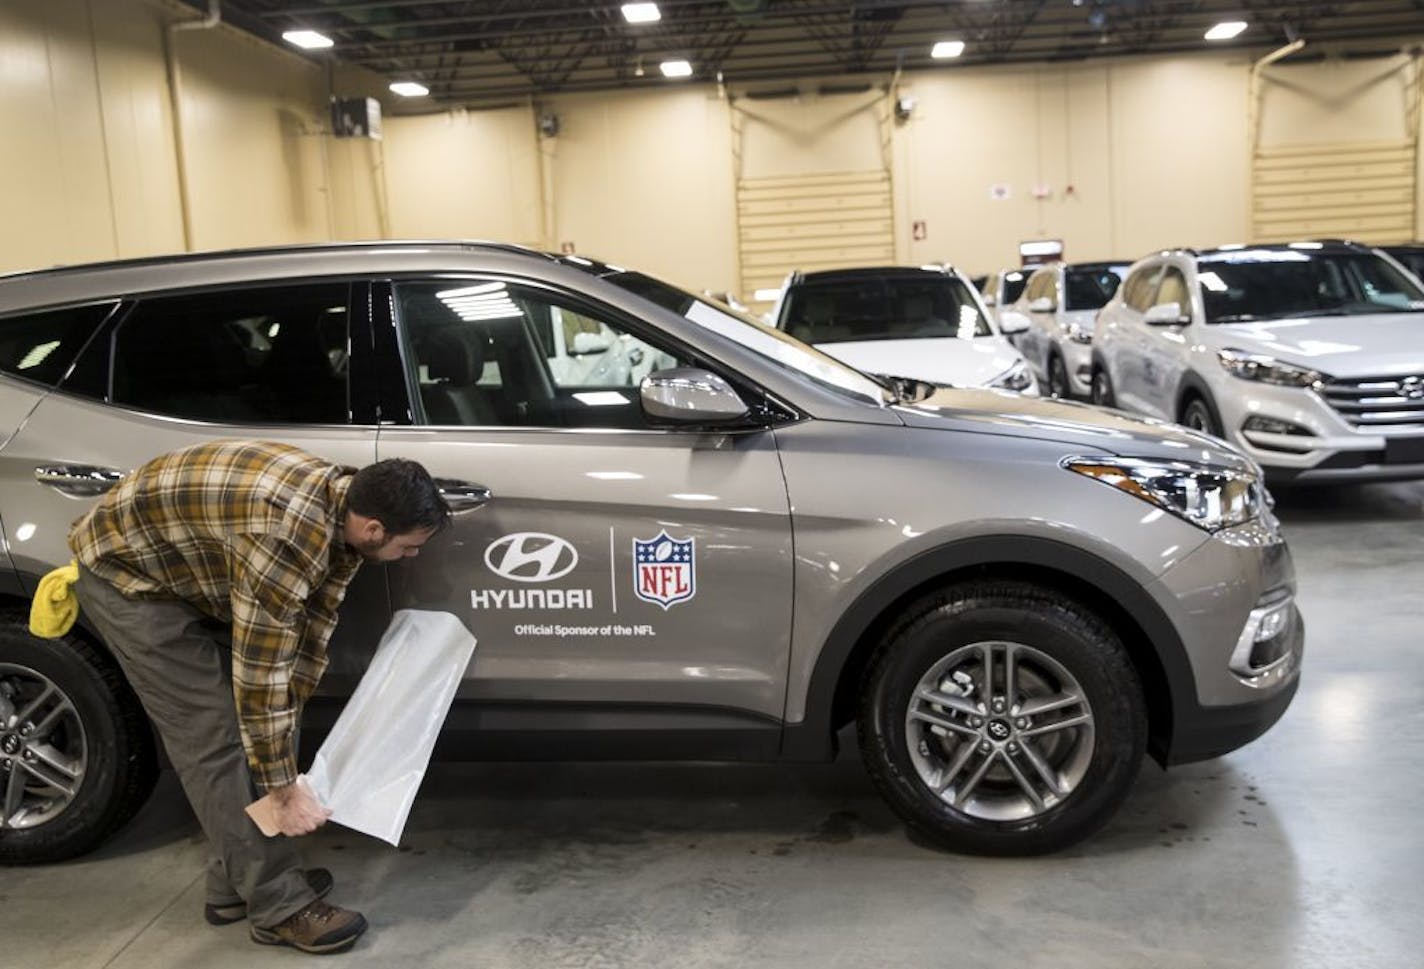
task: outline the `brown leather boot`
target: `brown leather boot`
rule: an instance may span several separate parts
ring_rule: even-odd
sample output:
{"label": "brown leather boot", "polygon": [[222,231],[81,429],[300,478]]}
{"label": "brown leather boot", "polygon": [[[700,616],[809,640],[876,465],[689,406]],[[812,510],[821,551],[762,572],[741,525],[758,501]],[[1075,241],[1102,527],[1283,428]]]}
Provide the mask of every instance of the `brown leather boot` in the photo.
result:
{"label": "brown leather boot", "polygon": [[[247,918],[247,903],[240,899],[230,903],[206,903],[204,909],[204,917],[209,924],[217,926],[227,925]],[[333,876],[329,870],[322,868],[312,868],[305,871],[305,879],[318,898],[323,898],[330,892],[334,884]]]}
{"label": "brown leather boot", "polygon": [[274,927],[268,928],[251,926],[251,936],[254,942],[269,945],[287,945],[308,953],[325,954],[340,952],[352,946],[367,927],[367,922],[360,913],[330,905],[318,898]]}

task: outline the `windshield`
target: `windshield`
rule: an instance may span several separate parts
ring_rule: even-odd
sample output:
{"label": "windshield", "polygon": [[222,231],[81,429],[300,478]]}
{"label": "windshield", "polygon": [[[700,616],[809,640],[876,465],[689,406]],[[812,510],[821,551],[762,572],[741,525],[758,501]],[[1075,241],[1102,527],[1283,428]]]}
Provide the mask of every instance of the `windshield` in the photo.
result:
{"label": "windshield", "polygon": [[1369,253],[1326,253],[1291,250],[1245,250],[1200,260],[1198,275],[1208,323],[1244,322],[1299,316],[1344,315],[1410,312],[1424,312],[1424,289],[1379,256]]}
{"label": "windshield", "polygon": [[1017,301],[1022,294],[1027,285],[1031,271],[1025,270],[1023,271],[1008,271],[1003,278],[1003,297],[1000,304],[1006,306]]}
{"label": "windshield", "polygon": [[1065,310],[1071,311],[1100,309],[1113,297],[1127,269],[1127,264],[1126,265],[1069,267],[1065,272]]}
{"label": "windshield", "polygon": [[1417,277],[1424,281],[1424,248],[1412,249],[1401,249],[1385,248],[1389,254]]}
{"label": "windshield", "polygon": [[712,300],[696,296],[667,283],[641,273],[617,270],[601,278],[674,312],[703,327],[735,341],[785,369],[790,369],[836,392],[878,404],[886,399],[885,388],[862,373],[770,326],[749,315]]}
{"label": "windshield", "polygon": [[790,288],[779,324],[795,338],[814,344],[917,338],[970,339],[994,334],[969,286],[956,277],[928,274],[918,278],[874,276],[797,284]]}

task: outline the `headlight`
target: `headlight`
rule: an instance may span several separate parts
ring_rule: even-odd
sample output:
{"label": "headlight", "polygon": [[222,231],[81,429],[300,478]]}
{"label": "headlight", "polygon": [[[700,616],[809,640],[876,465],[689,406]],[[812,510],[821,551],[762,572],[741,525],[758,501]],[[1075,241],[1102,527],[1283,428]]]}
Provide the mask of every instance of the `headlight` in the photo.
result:
{"label": "headlight", "polygon": [[1316,371],[1281,362],[1269,357],[1232,349],[1218,350],[1217,356],[1223,368],[1236,377],[1277,385],[1300,387],[1313,387],[1324,381],[1324,375]]}
{"label": "headlight", "polygon": [[1085,328],[1079,324],[1070,322],[1067,327],[1067,336],[1070,341],[1075,343],[1087,345],[1092,343],[1092,330]]}
{"label": "headlight", "polygon": [[1020,391],[1030,388],[1033,384],[1033,377],[1025,361],[1020,360],[1008,370],[991,381],[988,386]]}
{"label": "headlight", "polygon": [[1243,524],[1259,517],[1264,503],[1264,490],[1257,475],[1214,466],[1110,457],[1073,457],[1062,462],[1065,468],[1100,481],[1174,514],[1210,532]]}

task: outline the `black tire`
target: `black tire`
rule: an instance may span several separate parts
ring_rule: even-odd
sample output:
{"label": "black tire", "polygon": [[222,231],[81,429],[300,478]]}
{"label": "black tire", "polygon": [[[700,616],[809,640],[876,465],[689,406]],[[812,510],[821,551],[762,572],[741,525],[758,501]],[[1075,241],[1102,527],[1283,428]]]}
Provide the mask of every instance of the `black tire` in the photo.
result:
{"label": "black tire", "polygon": [[1115,395],[1111,379],[1105,367],[1095,364],[1092,371],[1090,395],[1092,403],[1099,406],[1111,408],[1116,408]]}
{"label": "black tire", "polygon": [[1054,398],[1067,399],[1071,398],[1072,394],[1067,371],[1063,357],[1056,352],[1052,352],[1049,357],[1047,371],[1047,388],[1049,396]]}
{"label": "black tire", "polygon": [[[47,679],[72,707],[66,741],[83,751],[84,770],[70,801],[50,818],[26,827],[0,826],[0,864],[52,863],[91,851],[132,817],[149,797],[157,777],[157,757],[151,730],[139,703],[113,661],[75,633],[51,641],[29,635],[26,617],[16,613],[0,614],[0,684],[7,692]],[[0,799],[10,790],[11,772],[19,770],[12,761],[8,772],[0,764]]]}
{"label": "black tire", "polygon": [[[1031,856],[1062,849],[1094,833],[1112,817],[1132,786],[1142,762],[1147,736],[1146,708],[1140,680],[1116,634],[1099,617],[1066,596],[1022,582],[979,582],[957,586],[916,602],[882,640],[867,669],[860,700],[858,729],[862,758],[877,788],[908,826],[932,842],[960,853]],[[967,687],[951,664],[956,657],[1012,644],[1016,657],[1015,681],[1019,686],[1003,711],[994,707],[994,691]],[[943,764],[933,784],[948,777],[959,782],[943,796],[932,789],[926,766]],[[1033,785],[1044,795],[1049,774],[1061,790],[1035,803],[1028,792]],[[924,695],[925,677],[935,678],[935,700],[953,699],[955,706],[938,706]],[[1081,701],[1041,714],[1036,709],[1072,695]],[[968,702],[984,715],[973,719],[961,709]],[[920,718],[927,709],[937,722],[929,727]],[[1031,771],[1035,759],[1047,767],[1047,774]],[[978,738],[966,731],[978,719]],[[917,705],[913,728],[910,724],[911,704]],[[946,697],[955,688],[970,691]]]}
{"label": "black tire", "polygon": [[1221,422],[1210,402],[1200,395],[1193,393],[1184,399],[1179,421],[1182,425],[1219,438],[1223,436]]}

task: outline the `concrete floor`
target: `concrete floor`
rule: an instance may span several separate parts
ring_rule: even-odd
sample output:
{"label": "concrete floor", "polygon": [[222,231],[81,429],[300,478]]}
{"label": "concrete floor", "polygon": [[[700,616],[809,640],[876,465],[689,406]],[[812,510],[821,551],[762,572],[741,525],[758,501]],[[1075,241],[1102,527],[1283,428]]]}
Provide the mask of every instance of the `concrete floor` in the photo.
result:
{"label": "concrete floor", "polygon": [[[332,825],[308,840],[307,861],[336,871],[335,902],[363,909],[373,928],[341,962],[347,966],[552,967],[1056,967],[1417,967],[1424,963],[1421,872],[1424,868],[1424,638],[1424,483],[1282,494],[1279,508],[1295,553],[1309,634],[1305,680],[1290,712],[1267,736],[1229,757],[1164,773],[1149,763],[1116,822],[1085,845],[1057,857],[1009,861],[947,855],[911,842],[871,789],[849,743],[839,763],[814,767],[640,765],[436,766],[426,781],[400,851]],[[171,775],[137,820],[101,851],[71,864],[0,871],[0,965],[8,967],[240,967],[299,963],[301,954],[255,947],[242,924],[214,929],[201,921],[203,850],[199,833]]]}

